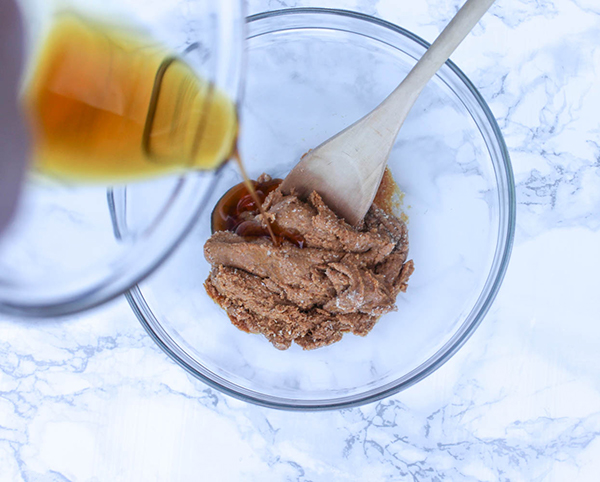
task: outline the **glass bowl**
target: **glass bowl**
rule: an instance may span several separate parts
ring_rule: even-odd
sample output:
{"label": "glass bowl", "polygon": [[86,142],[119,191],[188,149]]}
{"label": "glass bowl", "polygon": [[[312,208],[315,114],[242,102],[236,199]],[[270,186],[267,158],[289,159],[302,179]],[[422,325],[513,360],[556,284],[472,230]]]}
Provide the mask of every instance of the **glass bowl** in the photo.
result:
{"label": "glass bowl", "polygon": [[[341,342],[309,352],[294,346],[286,351],[277,351],[263,336],[244,333],[233,326],[224,312],[208,297],[202,285],[210,270],[203,256],[203,244],[210,235],[210,210],[203,211],[189,236],[161,268],[127,294],[131,306],[145,328],[163,350],[189,372],[207,384],[242,400],[280,409],[315,410],[345,407],[375,401],[412,385],[437,369],[464,344],[487,312],[499,288],[508,263],[514,231],[515,211],[514,184],[507,150],[493,115],[473,85],[453,63],[447,63],[426,87],[402,129],[389,160],[390,170],[405,196],[400,210],[408,217],[410,255],[416,265],[406,293],[397,298],[398,311],[383,316],[366,338],[346,334]],[[402,79],[429,44],[404,29],[372,17],[345,11],[318,9],[293,9],[265,13],[248,18],[246,93],[242,110],[241,153],[252,178],[264,172],[283,178],[302,155],[375,107]],[[223,168],[209,204],[214,204],[228,188],[241,180],[233,164]]]}
{"label": "glass bowl", "polygon": [[[194,173],[110,188],[100,185],[68,183],[33,172],[26,184],[14,223],[0,241],[0,311],[18,315],[53,316],[76,312],[94,306],[122,293],[142,279],[166,258],[188,231],[210,195],[216,173]],[[150,32],[154,38],[182,55],[195,71],[225,92],[234,100],[239,96],[244,36],[242,7],[240,0],[187,0],[180,2],[166,2],[162,0],[71,0],[69,9],[92,19],[104,18]],[[20,0],[27,26],[30,59],[36,59],[34,53],[42,43],[43,35],[54,15],[60,15],[67,3],[42,0]],[[110,208],[117,204],[121,207],[117,217],[111,216]],[[107,94],[120,99],[118,91]],[[114,224],[126,220],[127,224]]]}

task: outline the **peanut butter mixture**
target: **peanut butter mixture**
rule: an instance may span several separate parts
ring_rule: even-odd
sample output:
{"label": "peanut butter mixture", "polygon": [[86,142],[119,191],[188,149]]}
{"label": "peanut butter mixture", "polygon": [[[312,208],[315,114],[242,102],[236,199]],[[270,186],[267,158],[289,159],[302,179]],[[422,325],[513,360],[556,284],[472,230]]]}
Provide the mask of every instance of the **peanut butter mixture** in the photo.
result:
{"label": "peanut butter mixture", "polygon": [[[414,269],[412,260],[407,260],[408,248],[407,228],[404,222],[373,204],[360,226],[353,227],[335,215],[314,191],[305,203],[293,195],[284,195],[277,189],[268,194],[263,206],[271,221],[281,229],[298,234],[304,241],[302,246],[283,240],[277,247],[270,239],[263,237],[243,237],[229,231],[216,231],[205,244],[204,255],[213,267],[204,285],[209,296],[224,309],[235,326],[247,332],[263,334],[277,349],[288,349],[293,341],[305,349],[314,349],[340,341],[345,332],[363,336],[371,330],[381,315],[396,310],[395,300],[398,293],[406,291],[408,279]],[[264,182],[271,179],[264,174],[258,181]],[[256,222],[265,222],[256,214]]]}

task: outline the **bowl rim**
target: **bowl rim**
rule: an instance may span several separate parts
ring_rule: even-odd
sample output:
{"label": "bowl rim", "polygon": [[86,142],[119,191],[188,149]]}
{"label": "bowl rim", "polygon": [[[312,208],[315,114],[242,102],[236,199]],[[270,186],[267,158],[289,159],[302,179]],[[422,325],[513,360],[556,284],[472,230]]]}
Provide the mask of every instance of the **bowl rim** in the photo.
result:
{"label": "bowl rim", "polygon": [[[514,240],[516,220],[516,197],[513,171],[507,147],[498,125],[489,107],[477,89],[468,78],[452,61],[448,60],[446,64],[470,92],[485,116],[500,151],[502,173],[505,177],[505,186],[500,186],[506,188],[506,206],[500,208],[499,219],[500,226],[494,259],[488,276],[493,273],[494,265],[498,266],[496,275],[478,311],[470,324],[460,326],[454,336],[449,340],[431,357],[405,376],[407,380],[388,383],[386,387],[351,396],[320,400],[302,400],[298,404],[289,399],[264,394],[240,387],[223,379],[214,373],[215,379],[210,378],[198,371],[178,355],[159,335],[148,320],[155,317],[147,306],[138,284],[124,294],[133,311],[148,334],[169,357],[189,373],[216,390],[240,400],[269,408],[294,411],[320,411],[354,407],[380,400],[406,389],[429,376],[449,360],[469,339],[485,317],[497,295],[504,278],[509,262]],[[426,48],[430,46],[428,42],[411,32],[397,25],[370,15],[348,10],[310,7],[302,7],[267,11],[249,16],[246,20],[248,25],[261,20],[293,15],[328,15],[346,17],[366,22],[380,26],[402,35]],[[165,331],[162,336],[171,338]],[[506,227],[502,233],[503,220]],[[216,379],[224,380],[220,384]]]}

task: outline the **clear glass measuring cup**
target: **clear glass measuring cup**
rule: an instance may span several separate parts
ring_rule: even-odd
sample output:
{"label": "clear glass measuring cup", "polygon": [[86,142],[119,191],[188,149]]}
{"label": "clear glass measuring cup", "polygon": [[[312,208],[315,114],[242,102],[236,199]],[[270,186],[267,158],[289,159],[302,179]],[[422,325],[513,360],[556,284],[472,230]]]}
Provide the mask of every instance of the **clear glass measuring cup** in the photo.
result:
{"label": "clear glass measuring cup", "polygon": [[244,35],[242,6],[239,0],[184,0],[169,2],[162,0],[89,0],[69,3],[38,0],[21,0],[27,33],[28,60],[23,79],[23,101],[31,129],[33,166],[23,190],[16,218],[0,240],[0,311],[22,315],[51,316],[80,311],[115,297],[149,274],[181,241],[202,209],[218,174],[214,170],[228,155],[237,131],[235,104],[240,94],[242,43]]}

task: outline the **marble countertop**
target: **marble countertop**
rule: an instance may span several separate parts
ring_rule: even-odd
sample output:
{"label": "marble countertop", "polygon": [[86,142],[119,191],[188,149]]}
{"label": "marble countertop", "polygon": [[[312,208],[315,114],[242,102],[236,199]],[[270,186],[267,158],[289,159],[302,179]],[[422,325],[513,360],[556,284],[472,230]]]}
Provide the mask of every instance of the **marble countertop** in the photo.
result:
{"label": "marble countertop", "polygon": [[[385,400],[358,408],[318,413],[290,413],[258,407],[225,396],[187,375],[164,354],[145,333],[123,298],[83,315],[40,322],[0,317],[0,481],[299,481],[565,481],[596,481],[600,470],[600,287],[596,273],[600,272],[600,91],[596,84],[600,71],[600,6],[597,0],[504,0],[495,5],[477,28],[481,34],[468,38],[452,58],[472,80],[488,102],[504,134],[512,159],[516,179],[518,208],[517,231],[511,263],[502,288],[489,314],[470,340],[446,365],[415,386]],[[249,0],[249,13],[288,7],[315,6],[353,9],[394,22],[432,41],[462,3],[457,0],[398,1],[394,0]]]}

